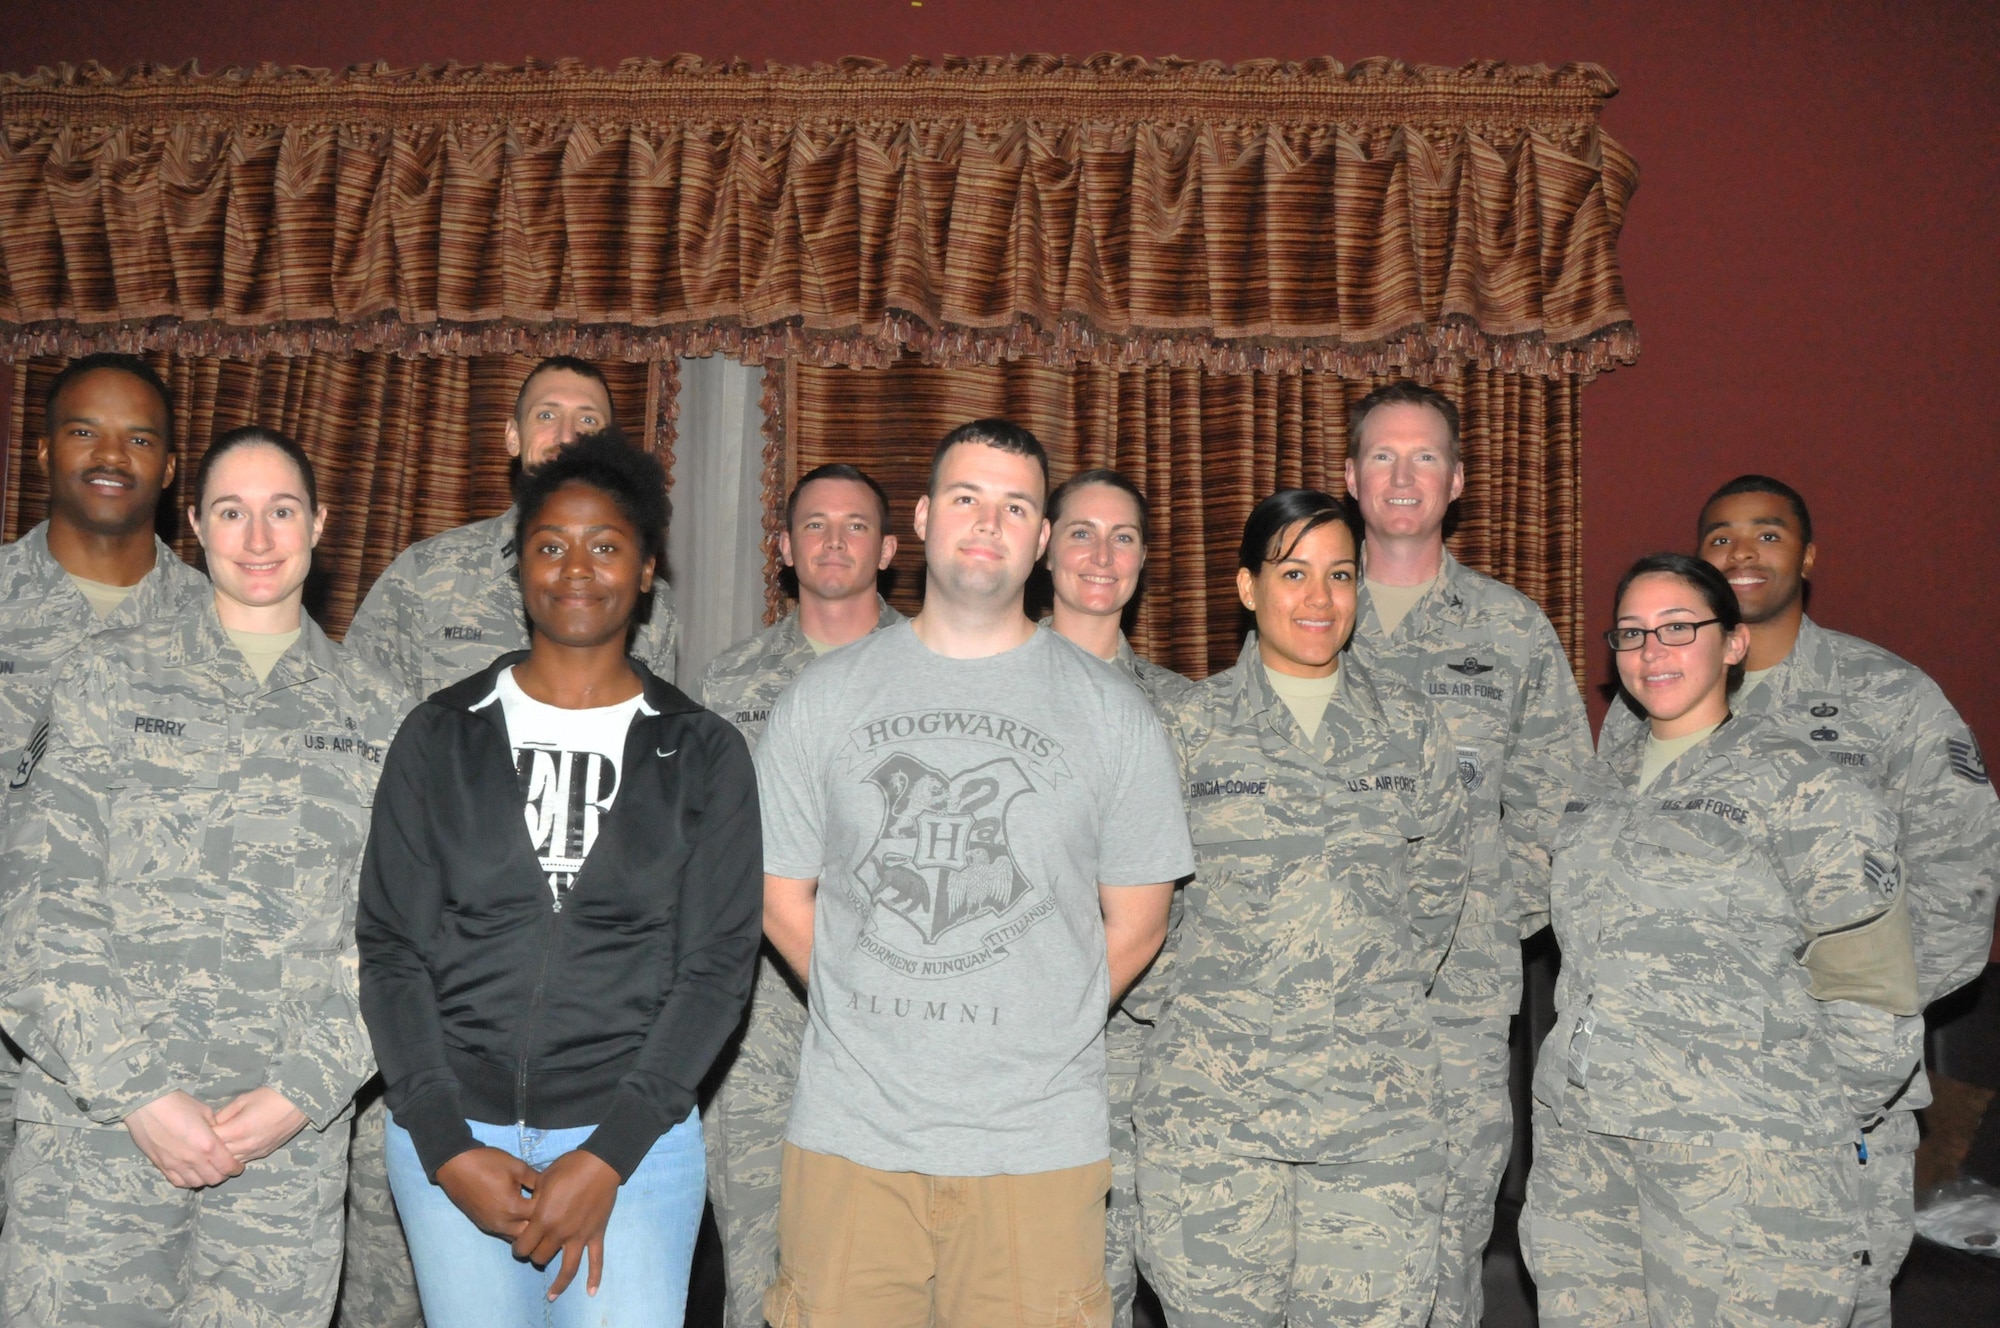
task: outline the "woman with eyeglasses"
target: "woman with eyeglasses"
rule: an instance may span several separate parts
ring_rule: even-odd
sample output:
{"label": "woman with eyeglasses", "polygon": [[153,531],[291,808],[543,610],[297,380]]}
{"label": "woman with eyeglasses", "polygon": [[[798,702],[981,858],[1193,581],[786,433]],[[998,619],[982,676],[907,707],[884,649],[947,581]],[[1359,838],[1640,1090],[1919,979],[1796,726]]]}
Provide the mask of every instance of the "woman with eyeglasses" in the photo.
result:
{"label": "woman with eyeglasses", "polygon": [[1541,1049],[1535,1080],[1534,1159],[1521,1234],[1544,1325],[1845,1323],[1868,1252],[1854,1162],[1863,1127],[1909,1082],[1920,1053],[1914,964],[1889,809],[1863,784],[1761,715],[1732,716],[1729,699],[1749,646],[1735,596],[1720,572],[1694,557],[1662,553],[1639,560],[1622,579],[1608,637],[1623,688],[1650,723],[1607,745],[1579,778],[1555,840],[1551,903],[1564,961],[1557,991],[1558,1022]]}

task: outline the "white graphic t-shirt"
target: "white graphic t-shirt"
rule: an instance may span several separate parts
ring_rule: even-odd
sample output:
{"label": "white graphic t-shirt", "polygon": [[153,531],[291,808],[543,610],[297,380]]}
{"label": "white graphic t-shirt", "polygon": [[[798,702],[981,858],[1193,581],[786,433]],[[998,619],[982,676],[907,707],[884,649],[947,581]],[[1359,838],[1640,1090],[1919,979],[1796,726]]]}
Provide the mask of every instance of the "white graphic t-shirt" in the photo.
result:
{"label": "white graphic t-shirt", "polygon": [[548,879],[554,909],[559,912],[591,849],[618,792],[622,757],[631,723],[637,713],[653,713],[641,695],[611,706],[565,710],[530,698],[516,683],[511,667],[499,675],[496,693],[502,706],[513,755],[526,795],[524,812],[529,832]]}
{"label": "white graphic t-shirt", "polygon": [[884,1170],[962,1176],[1033,1173],[1095,1163],[1109,1153],[1103,1037],[1110,988],[1098,888],[1173,882],[1194,869],[1176,763],[1152,706],[1127,677],[1048,630],[1003,655],[961,661],[932,653],[903,622],[813,661],[777,703],[756,753],[767,873],[817,882],[807,1028],[787,1136],[793,1144]]}

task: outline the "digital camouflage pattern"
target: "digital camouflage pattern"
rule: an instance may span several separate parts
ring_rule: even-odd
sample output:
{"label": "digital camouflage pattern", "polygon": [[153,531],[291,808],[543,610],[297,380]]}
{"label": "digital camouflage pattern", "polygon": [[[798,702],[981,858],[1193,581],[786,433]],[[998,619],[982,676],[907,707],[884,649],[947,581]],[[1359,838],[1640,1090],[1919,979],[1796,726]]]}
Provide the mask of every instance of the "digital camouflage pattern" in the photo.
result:
{"label": "digital camouflage pattern", "polygon": [[1800,955],[1814,937],[1883,915],[1899,890],[1894,814],[1864,784],[1762,715],[1734,717],[1666,767],[1644,794],[1634,790],[1645,743],[1644,728],[1605,748],[1583,773],[1558,831],[1552,881],[1553,914],[1564,957],[1556,995],[1558,1019],[1539,1056],[1533,1091],[1554,1124],[1570,1130],[1729,1149],[1850,1147],[1907,1080],[1920,1055],[1921,1022],[1851,1002],[1814,1000]]}
{"label": "digital camouflage pattern", "polygon": [[[530,647],[530,637],[518,583],[514,532],[519,513],[511,507],[501,515],[462,526],[414,544],[400,553],[369,590],[345,637],[346,649],[363,653],[403,681],[417,701],[486,667],[501,654]],[[679,629],[666,579],[656,578],[650,619],[638,631],[632,650],[659,678],[673,679]]]}
{"label": "digital camouflage pattern", "polygon": [[[1141,1160],[1142,1262],[1156,1287],[1223,1287],[1234,1263],[1257,1256],[1251,1233],[1234,1249],[1221,1223],[1198,1248],[1160,1238],[1154,1205],[1192,1202],[1150,1190],[1147,1177],[1168,1177],[1203,1152],[1240,1159],[1244,1178],[1264,1164],[1386,1164],[1353,1201],[1402,1212],[1442,1169],[1436,1054],[1426,996],[1452,940],[1465,896],[1468,814],[1451,738],[1422,693],[1349,657],[1316,738],[1309,742],[1268,683],[1254,632],[1234,667],[1195,685],[1165,708],[1180,758],[1197,864],[1173,938],[1165,1009],[1146,1045],[1135,1110]],[[1410,1243],[1406,1226],[1358,1221],[1344,1239],[1297,1249],[1297,1257],[1332,1261],[1286,1271],[1292,1285],[1349,1286]],[[1231,1294],[1215,1302],[1167,1304],[1172,1322],[1256,1322]],[[1247,1183],[1216,1176],[1216,1188]]]}
{"label": "digital camouflage pattern", "polygon": [[1483,1312],[1483,1257],[1513,1137],[1509,1033],[1523,990],[1520,937],[1546,923],[1549,846],[1572,780],[1592,754],[1587,714],[1562,645],[1541,609],[1530,598],[1461,564],[1446,550],[1437,579],[1386,637],[1364,582],[1350,652],[1374,670],[1392,673],[1427,696],[1451,736],[1470,810],[1470,869],[1465,910],[1430,997],[1439,1061],[1447,1156],[1446,1195],[1440,1242],[1438,1296],[1429,1321],[1437,1328],[1477,1328]]}
{"label": "digital camouflage pattern", "polygon": [[[358,872],[379,765],[405,705],[394,682],[341,656],[312,621],[260,684],[222,628],[211,602],[179,619],[103,632],[63,664],[49,698],[46,741],[12,804],[0,864],[0,1016],[27,1055],[16,1112],[24,1123],[61,1127],[41,1140],[99,1132],[122,1141],[127,1113],[178,1088],[215,1107],[265,1084],[299,1107],[323,1141],[292,1145],[314,1178],[299,1191],[337,1203],[350,1100],[374,1067],[358,1004],[358,963],[353,931]],[[154,1212],[162,1228],[194,1221],[195,1242],[174,1275],[232,1259],[254,1265],[263,1252],[207,1248],[203,1236],[244,1242],[246,1229],[269,1232],[277,1259],[298,1240],[338,1239],[338,1223],[298,1225],[315,1206],[302,1200],[297,1214],[267,1208],[282,1164],[259,1163],[210,1192],[218,1224],[196,1222],[177,1191]],[[79,1283],[49,1293],[68,1305],[97,1265],[76,1251],[113,1236],[124,1214],[73,1210],[67,1231],[28,1216],[0,1236],[8,1265],[75,1269]],[[137,1203],[138,1183],[116,1170],[72,1181]],[[25,1205],[38,1180],[17,1164]],[[321,1250],[329,1292],[338,1262]],[[140,1300],[157,1293],[131,1286],[114,1292]]]}
{"label": "digital camouflage pattern", "polygon": [[[403,680],[412,704],[488,666],[501,654],[530,647],[530,636],[518,582],[514,534],[519,512],[511,506],[505,513],[450,530],[405,548],[370,588],[345,637],[344,646]],[[385,1121],[379,1086],[371,1085],[357,1127],[350,1183],[346,1262],[340,1295],[340,1328],[417,1328],[422,1323],[414,1272],[389,1190],[382,1147]],[[639,629],[631,649],[658,677],[673,679],[679,630],[665,577],[657,576],[650,619]]]}
{"label": "digital camouflage pattern", "polygon": [[1792,1328],[1847,1324],[1866,1247],[1848,1145],[1812,1148],[1725,1148],[1621,1138],[1558,1126],[1538,1108],[1535,1123],[1536,1156],[1520,1227],[1524,1260],[1536,1284],[1539,1319],[1544,1328],[1587,1328],[1615,1324],[1650,1324],[1662,1328]]}
{"label": "digital camouflage pattern", "polygon": [[13,1328],[162,1328],[168,1325],[228,1325],[232,1328],[317,1328],[331,1317],[341,1254],[341,1202],[347,1150],[346,1128],[303,1130],[283,1147],[222,1185],[194,1191],[173,1188],[123,1129],[89,1129],[24,1122],[13,1174],[16,1208],[0,1244],[0,1320]]}
{"label": "digital camouflage pattern", "polygon": [[[1110,1111],[1112,1181],[1106,1212],[1106,1279],[1112,1293],[1115,1328],[1131,1328],[1139,1277],[1136,1261],[1139,1222],[1136,1184],[1137,1144],[1132,1112],[1145,1040],[1158,1018],[1167,977],[1162,964],[1155,962],[1109,1014],[1106,1030],[1107,1091]],[[1161,711],[1194,685],[1185,676],[1138,656],[1121,632],[1114,664],[1123,669]]]}
{"label": "digital camouflage pattern", "polygon": [[1422,1324],[1432,1297],[1445,1161],[1442,1150],[1426,1149],[1405,1157],[1345,1163],[1290,1163],[1247,1157],[1177,1132],[1160,1141],[1150,1137],[1139,1169],[1147,1271],[1173,1328],[1267,1328],[1402,1328]]}
{"label": "digital camouflage pattern", "polygon": [[[763,1328],[763,1292],[778,1276],[777,1220],[784,1139],[807,1019],[805,999],[774,952],[764,946],[745,1024],[720,1064],[721,1075],[703,1115],[709,1193],[724,1251],[726,1288],[725,1328]],[[734,724],[754,754],[774,702],[815,656],[794,613],[717,656],[702,673],[700,704]],[[903,620],[886,602],[881,602],[877,630]]]}
{"label": "digital camouflage pattern", "polygon": [[[108,619],[101,619],[48,549],[46,520],[0,551],[0,766],[12,779],[18,772],[17,762],[39,726],[56,667],[88,637],[108,628],[174,619],[206,602],[212,591],[206,578],[155,537],[155,566]],[[14,1128],[14,1095],[20,1062],[6,1042],[0,1040],[0,1178],[4,1176]],[[7,1208],[5,1186],[0,1184],[0,1226],[5,1224]]]}
{"label": "digital camouflage pattern", "polygon": [[[1740,714],[1770,716],[1794,737],[1866,782],[1888,805],[1898,820],[1897,846],[1912,919],[1920,998],[1933,1001],[1979,976],[1990,952],[1996,896],[2000,896],[2000,806],[1976,738],[1933,680],[1915,666],[1861,638],[1823,628],[1807,617],[1789,656],[1732,704]],[[1886,1160],[1861,1168],[1875,1251],[1863,1277],[1855,1328],[1887,1328],[1889,1285],[1913,1236],[1912,1161],[1919,1137],[1914,1111],[1930,1101],[1927,1079],[1919,1074],[1884,1123],[1869,1133],[1870,1155]],[[1625,742],[1645,721],[1623,701],[1614,703],[1603,727],[1606,743]]]}

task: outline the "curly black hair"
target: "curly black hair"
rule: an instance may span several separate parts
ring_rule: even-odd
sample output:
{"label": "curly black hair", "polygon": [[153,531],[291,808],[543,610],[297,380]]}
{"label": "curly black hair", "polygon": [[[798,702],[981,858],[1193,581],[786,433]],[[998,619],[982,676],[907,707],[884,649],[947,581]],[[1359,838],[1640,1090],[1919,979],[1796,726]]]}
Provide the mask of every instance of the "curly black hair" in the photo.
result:
{"label": "curly black hair", "polygon": [[515,549],[523,548],[532,525],[556,491],[569,484],[585,484],[608,495],[644,541],[643,552],[655,561],[656,576],[664,577],[666,569],[666,541],[671,512],[665,470],[656,458],[629,442],[621,430],[615,427],[579,436],[539,466],[522,469],[514,485],[518,516],[514,533]]}

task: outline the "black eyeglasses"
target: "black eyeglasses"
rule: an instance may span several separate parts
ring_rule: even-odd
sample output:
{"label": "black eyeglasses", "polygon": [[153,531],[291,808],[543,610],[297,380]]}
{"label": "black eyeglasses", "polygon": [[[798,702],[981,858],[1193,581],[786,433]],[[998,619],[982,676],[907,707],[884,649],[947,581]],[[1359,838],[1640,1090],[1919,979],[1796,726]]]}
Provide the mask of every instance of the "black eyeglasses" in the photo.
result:
{"label": "black eyeglasses", "polygon": [[1720,618],[1697,621],[1675,621],[1662,624],[1655,628],[1615,627],[1604,633],[1604,639],[1615,652],[1630,652],[1643,648],[1647,636],[1655,636],[1663,647],[1682,647],[1693,643],[1701,627],[1721,623]]}

